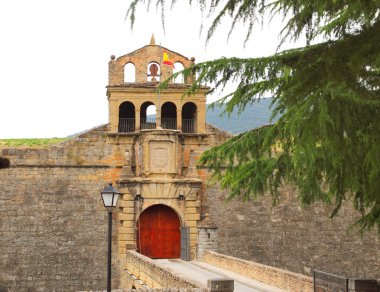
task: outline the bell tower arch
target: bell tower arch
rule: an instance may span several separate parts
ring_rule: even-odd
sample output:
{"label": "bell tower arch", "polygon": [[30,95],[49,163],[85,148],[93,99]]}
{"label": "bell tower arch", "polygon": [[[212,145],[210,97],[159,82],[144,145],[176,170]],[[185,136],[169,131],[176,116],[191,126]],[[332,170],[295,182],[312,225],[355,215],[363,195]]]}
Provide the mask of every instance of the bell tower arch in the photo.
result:
{"label": "bell tower arch", "polygon": [[[141,124],[140,108],[142,103],[149,102],[155,104],[157,108],[155,129],[168,129],[182,131],[190,127],[183,128],[182,111],[184,104],[190,101],[195,105],[196,112],[192,118],[186,118],[185,123],[190,124],[195,131],[190,132],[204,134],[206,131],[206,100],[205,95],[209,87],[202,87],[199,92],[192,96],[183,96],[186,90],[194,80],[194,76],[190,76],[185,80],[182,78],[177,78],[169,83],[169,87],[159,93],[155,90],[160,82],[170,77],[173,73],[186,68],[194,64],[195,59],[186,57],[155,43],[153,38],[150,44],[125,55],[119,57],[111,56],[109,63],[109,83],[107,87],[107,93],[109,104],[109,117],[111,129],[111,133],[123,133],[124,127],[118,124],[125,122],[119,113],[119,108],[121,104],[128,101],[134,105],[135,111],[134,132],[142,131]],[[170,102],[176,107],[176,121],[162,120],[170,118],[166,116],[162,116],[162,105]],[[127,82],[124,80],[132,80],[131,76],[125,76],[127,71],[126,68],[131,70],[135,76],[135,82]],[[175,114],[171,114],[171,120]]]}

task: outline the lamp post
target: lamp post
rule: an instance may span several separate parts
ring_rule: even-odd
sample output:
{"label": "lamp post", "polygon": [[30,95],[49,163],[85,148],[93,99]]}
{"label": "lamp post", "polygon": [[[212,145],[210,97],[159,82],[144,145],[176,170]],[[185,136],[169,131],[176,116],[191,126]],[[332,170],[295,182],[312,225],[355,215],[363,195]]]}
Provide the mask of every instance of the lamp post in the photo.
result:
{"label": "lamp post", "polygon": [[113,187],[111,183],[109,185],[104,188],[101,192],[101,195],[103,203],[108,213],[108,247],[107,270],[107,292],[111,292],[111,256],[112,234],[112,212],[116,206],[120,193],[115,189]]}

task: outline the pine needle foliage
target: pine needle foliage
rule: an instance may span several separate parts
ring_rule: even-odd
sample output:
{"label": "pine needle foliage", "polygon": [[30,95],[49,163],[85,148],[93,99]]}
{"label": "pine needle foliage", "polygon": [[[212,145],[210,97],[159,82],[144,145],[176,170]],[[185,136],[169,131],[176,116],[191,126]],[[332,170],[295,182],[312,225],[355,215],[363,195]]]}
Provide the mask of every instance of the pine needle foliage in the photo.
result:
{"label": "pine needle foliage", "polygon": [[[298,40],[302,35],[306,35],[307,42],[305,47],[278,52],[271,56],[259,58],[222,58],[197,64],[177,74],[196,74],[197,78],[189,90],[189,94],[196,92],[205,83],[214,83],[213,90],[222,88],[230,81],[238,81],[236,90],[222,99],[228,113],[236,108],[241,110],[269,92],[273,94],[273,112],[281,117],[274,123],[241,134],[220,145],[205,152],[199,162],[201,166],[209,168],[223,188],[230,190],[231,197],[241,196],[246,200],[259,197],[268,192],[272,195],[274,204],[278,201],[280,187],[287,182],[298,186],[300,203],[307,205],[320,201],[335,206],[332,217],[338,213],[343,201],[349,200],[362,215],[357,224],[361,231],[376,229],[380,231],[380,0],[279,0],[275,1],[259,0],[197,0],[189,3],[197,2],[204,11],[215,16],[206,38],[210,39],[224,17],[233,17],[231,32],[239,21],[247,26],[247,40],[254,25],[258,24],[268,16],[280,15],[287,19],[282,30],[282,37],[279,47],[283,41]],[[133,26],[135,7],[141,2],[150,3],[151,1],[133,0],[128,12]],[[154,0],[164,13],[165,0]],[[167,87],[169,79],[161,85]],[[315,43],[323,37],[323,42]]]}

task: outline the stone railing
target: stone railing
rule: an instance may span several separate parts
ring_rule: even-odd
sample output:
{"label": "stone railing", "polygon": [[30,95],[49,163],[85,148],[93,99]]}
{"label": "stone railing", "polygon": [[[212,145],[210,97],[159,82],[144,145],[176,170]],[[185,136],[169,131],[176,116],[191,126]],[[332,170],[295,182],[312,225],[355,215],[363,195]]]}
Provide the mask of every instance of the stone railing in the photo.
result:
{"label": "stone railing", "polygon": [[[234,290],[234,285],[232,280],[224,279],[216,279],[212,280],[208,280],[208,288],[148,288],[126,289],[116,289],[110,291],[112,292],[233,292]],[[78,291],[81,292],[107,292],[104,290],[100,291]]]}
{"label": "stone railing", "polygon": [[[230,292],[234,292],[234,280],[225,278],[211,279],[207,280],[207,287],[198,287],[198,285],[188,280],[179,277],[159,266],[151,259],[132,250],[127,251],[126,269],[130,277],[129,287],[133,286],[137,288],[137,291],[151,292]],[[115,292],[128,291],[136,291],[134,290],[127,289],[125,290],[115,290]]]}
{"label": "stone railing", "polygon": [[[135,289],[114,289],[110,291],[113,292],[209,292],[209,289],[205,288],[166,288],[160,289],[142,288],[139,288]],[[81,292],[107,292],[104,290],[100,290],[102,291],[78,291]]]}
{"label": "stone railing", "polygon": [[301,274],[291,272],[281,269],[252,262],[210,251],[204,251],[203,258],[204,262],[211,264],[242,275],[275,287],[289,291],[296,292],[313,292],[313,282],[311,277],[308,277]]}
{"label": "stone railing", "polygon": [[163,288],[167,287],[174,288],[198,288],[196,284],[184,279],[178,277],[170,272],[159,266],[155,264],[153,260],[135,251],[129,250],[126,255],[126,269],[138,279],[149,287],[154,288]]}

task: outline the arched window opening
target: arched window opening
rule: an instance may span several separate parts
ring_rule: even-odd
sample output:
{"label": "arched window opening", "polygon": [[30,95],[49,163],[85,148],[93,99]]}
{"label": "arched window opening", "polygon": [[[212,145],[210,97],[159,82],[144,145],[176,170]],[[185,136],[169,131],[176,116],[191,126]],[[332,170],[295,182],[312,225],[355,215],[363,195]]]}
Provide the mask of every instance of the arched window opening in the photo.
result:
{"label": "arched window opening", "polygon": [[167,102],[162,105],[161,112],[161,125],[163,129],[177,129],[177,109],[174,103],[170,102]]}
{"label": "arched window opening", "polygon": [[183,105],[182,110],[182,132],[187,133],[194,133],[198,130],[196,128],[197,114],[197,107],[194,103],[190,102],[188,102]]}
{"label": "arched window opening", "polygon": [[180,219],[175,211],[171,208],[162,204],[157,204],[149,207],[142,212],[137,222],[136,240],[137,242],[137,251],[146,256],[154,259],[165,258],[180,258]]}
{"label": "arched window opening", "polygon": [[134,104],[128,101],[122,103],[119,107],[119,128],[118,132],[123,133],[130,132],[134,132],[135,130],[135,108]]}
{"label": "arched window opening", "polygon": [[[174,65],[173,74],[181,71],[184,70],[184,67],[182,63],[178,62],[174,63]],[[184,82],[184,77],[182,74],[178,76],[173,80],[173,83],[178,83],[183,84]]]}
{"label": "arched window opening", "polygon": [[141,105],[140,112],[140,129],[155,129],[156,127],[156,106],[151,102],[145,102]]}
{"label": "arched window opening", "polygon": [[125,83],[129,83],[136,82],[136,72],[135,65],[132,63],[127,63],[124,67],[124,81]]}
{"label": "arched window opening", "polygon": [[150,62],[148,65],[147,70],[147,81],[150,82],[159,82],[160,80],[161,73],[160,66],[158,63],[154,62]]}

